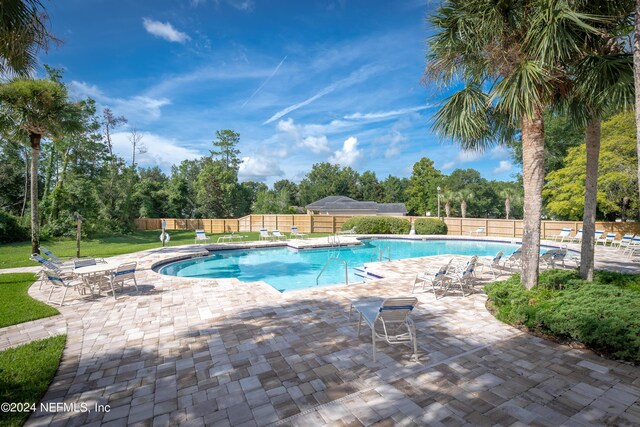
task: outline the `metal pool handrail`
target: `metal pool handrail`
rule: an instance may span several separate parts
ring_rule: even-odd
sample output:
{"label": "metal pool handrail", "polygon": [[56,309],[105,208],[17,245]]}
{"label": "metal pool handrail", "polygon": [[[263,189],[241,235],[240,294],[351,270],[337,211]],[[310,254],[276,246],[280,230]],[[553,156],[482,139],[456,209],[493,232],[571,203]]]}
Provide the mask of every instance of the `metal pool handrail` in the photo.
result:
{"label": "metal pool handrail", "polygon": [[332,260],[336,260],[341,262],[344,264],[345,268],[345,284],[348,285],[348,266],[347,261],[338,257],[329,257],[323,267],[319,273],[316,278],[316,284],[318,287],[319,283],[319,279],[325,270],[326,268]]}

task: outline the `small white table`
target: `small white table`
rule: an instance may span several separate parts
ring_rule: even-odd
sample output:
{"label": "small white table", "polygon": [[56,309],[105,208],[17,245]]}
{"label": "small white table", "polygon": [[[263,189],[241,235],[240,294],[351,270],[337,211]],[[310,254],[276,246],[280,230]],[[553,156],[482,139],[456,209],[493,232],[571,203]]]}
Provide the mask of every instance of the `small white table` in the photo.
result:
{"label": "small white table", "polygon": [[[97,264],[73,269],[73,272],[82,278],[83,282],[87,285],[92,293],[93,294],[94,285],[98,285],[98,294],[100,294],[100,280],[92,280],[95,276],[99,276],[102,280],[109,273],[115,270],[119,267],[120,263],[98,263]],[[116,298],[115,289],[113,285],[113,279],[112,278],[108,281],[115,300]]]}

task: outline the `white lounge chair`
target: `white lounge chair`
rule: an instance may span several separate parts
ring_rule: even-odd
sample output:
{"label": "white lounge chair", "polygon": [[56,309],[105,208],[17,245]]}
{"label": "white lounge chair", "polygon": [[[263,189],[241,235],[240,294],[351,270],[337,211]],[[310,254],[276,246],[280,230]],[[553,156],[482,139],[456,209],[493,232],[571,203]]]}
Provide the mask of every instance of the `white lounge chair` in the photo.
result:
{"label": "white lounge chair", "polygon": [[515,268],[519,269],[521,265],[522,257],[522,248],[518,247],[510,256],[505,259],[503,266],[507,267],[506,266],[508,262],[510,266],[512,269],[515,265]]}
{"label": "white lounge chair", "polygon": [[471,230],[470,236],[485,236],[486,234],[486,228],[484,227],[478,227],[476,230],[472,231]]}
{"label": "white lounge chair", "polygon": [[463,269],[459,269],[456,271],[446,273],[447,280],[443,296],[452,286],[458,285],[463,296],[465,296],[465,287],[469,292],[469,294],[473,292],[473,288],[475,284],[475,272],[477,261],[477,257],[473,256]]}
{"label": "white lounge chair", "polygon": [[632,240],[635,235],[633,234],[625,234],[621,239],[616,241],[612,242],[612,247],[616,247],[619,249],[624,250],[629,244]]}
{"label": "white lounge chair", "polygon": [[582,240],[582,229],[579,229],[574,236],[569,237],[567,240],[569,242],[580,243]]}
{"label": "white lounge chair", "polygon": [[365,302],[367,301],[351,303],[349,317],[351,317],[351,311],[355,310],[359,313],[358,328],[358,337],[360,334],[361,326],[363,319],[370,328],[372,333],[373,359],[374,363],[376,362],[376,341],[383,340],[390,344],[396,344],[409,343],[413,345],[413,358],[417,360],[417,347],[416,330],[415,325],[410,316],[411,313],[417,304],[417,298],[413,297],[401,297],[399,298],[388,298],[383,301]]}
{"label": "white lounge chair", "polygon": [[539,262],[549,268],[556,268],[556,263],[560,261],[564,264],[564,258],[567,252],[567,249],[554,248],[547,251],[539,257]]}
{"label": "white lounge chair", "polygon": [[605,230],[596,230],[594,233],[594,245],[597,244],[598,241],[601,240],[605,232],[603,231]]}
{"label": "white lounge chair", "polygon": [[307,236],[305,235],[307,234],[301,233],[298,231],[298,227],[294,226],[292,226],[291,229],[290,237],[293,238],[299,238],[303,239]]}
{"label": "white lounge chair", "polygon": [[612,233],[606,233],[608,234],[602,236],[596,240],[596,244],[602,243],[604,245],[602,246],[607,246],[608,243],[613,244],[613,241],[614,243],[616,237],[616,233],[614,232],[610,232]]}
{"label": "white lounge chair", "polygon": [[414,280],[412,291],[413,294],[417,286],[420,282],[422,285],[422,290],[424,290],[427,285],[430,285],[437,299],[438,297],[436,288],[444,289],[445,283],[447,279],[446,274],[448,270],[453,259],[450,259],[447,263],[443,264],[438,270],[426,271],[422,273],[417,274]]}
{"label": "white lounge chair", "polygon": [[570,235],[572,230],[571,228],[562,228],[562,230],[558,233],[560,234],[554,235],[549,237],[549,240],[559,241],[562,242],[566,239],[570,239]]}
{"label": "white lounge chair", "polygon": [[273,239],[276,240],[287,240],[287,237],[278,230],[272,230],[271,234]]}
{"label": "white lounge chair", "polygon": [[489,268],[493,276],[494,281],[497,277],[496,270],[500,271],[501,274],[502,267],[500,264],[504,255],[503,251],[499,251],[494,257],[487,257],[479,258],[478,260],[484,270],[487,266]]}
{"label": "white lounge chair", "polygon": [[57,265],[61,267],[69,267],[73,265],[73,259],[63,260],[57,256],[51,251],[47,248],[43,246],[40,246],[40,249],[43,254],[47,257],[48,257],[50,261]]}
{"label": "white lounge chair", "polygon": [[259,230],[259,239],[262,240],[273,240],[273,236],[271,235],[267,229],[264,228]]}
{"label": "white lounge chair", "polygon": [[203,229],[198,229],[196,230],[195,231],[196,234],[195,239],[195,243],[201,243],[209,241],[211,241],[210,237],[208,237]]}
{"label": "white lounge chair", "polygon": [[34,254],[29,258],[33,261],[40,263],[42,267],[42,269],[39,274],[41,281],[38,289],[42,289],[42,287],[47,281],[46,275],[46,271],[51,271],[63,279],[68,280],[73,278],[76,276],[73,272],[73,265],[66,266],[62,266],[54,263],[50,260],[45,259],[45,258],[38,254]]}
{"label": "white lounge chair", "polygon": [[74,260],[74,269],[90,266],[92,266],[96,265],[96,260],[92,258],[84,258],[82,259],[78,259]]}
{"label": "white lounge chair", "polygon": [[240,240],[245,238],[248,236],[234,234],[236,233],[235,232],[231,232],[231,234],[226,235],[218,237],[217,243],[226,242],[224,241],[230,242],[234,240]]}
{"label": "white lounge chair", "polygon": [[624,250],[622,255],[628,258],[632,258],[638,252],[640,252],[640,236],[634,236]]}

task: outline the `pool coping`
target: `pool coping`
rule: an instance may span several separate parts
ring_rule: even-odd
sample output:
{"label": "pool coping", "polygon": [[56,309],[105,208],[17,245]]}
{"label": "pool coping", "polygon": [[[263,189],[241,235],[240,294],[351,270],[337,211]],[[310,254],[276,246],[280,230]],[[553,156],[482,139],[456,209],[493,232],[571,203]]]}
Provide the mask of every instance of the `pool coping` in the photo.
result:
{"label": "pool coping", "polygon": [[[510,237],[482,236],[457,236],[435,235],[395,235],[363,234],[361,235],[338,235],[339,238],[348,240],[336,243],[330,243],[330,236],[326,237],[306,239],[293,239],[278,241],[260,241],[220,243],[200,245],[194,247],[202,250],[187,254],[171,255],[157,260],[148,267],[151,272],[158,275],[179,278],[181,277],[166,275],[159,272],[161,268],[176,262],[209,256],[214,252],[235,250],[280,248],[284,247],[298,251],[336,247],[358,246],[365,240],[379,239],[417,241],[450,240],[472,241],[494,243],[522,244],[522,239]],[[269,288],[279,295],[289,294],[294,292],[307,290],[309,288],[283,291],[277,289],[265,281],[244,282],[236,278],[213,278],[183,277],[190,280],[235,280],[244,284],[258,284]],[[562,242],[545,241],[541,240],[540,247],[550,249],[563,247]],[[366,279],[360,282],[331,284],[322,286],[352,286],[369,283]],[[369,281],[385,279],[379,272],[374,273],[370,271],[366,274],[373,276]],[[375,264],[379,261],[363,263],[362,267],[367,271],[367,264]],[[430,255],[422,257],[415,257],[410,259],[427,258],[440,255]],[[569,252],[581,253],[564,245]],[[309,243],[302,245],[291,245],[292,242],[299,243]],[[450,256],[458,256],[454,254],[439,254]]]}

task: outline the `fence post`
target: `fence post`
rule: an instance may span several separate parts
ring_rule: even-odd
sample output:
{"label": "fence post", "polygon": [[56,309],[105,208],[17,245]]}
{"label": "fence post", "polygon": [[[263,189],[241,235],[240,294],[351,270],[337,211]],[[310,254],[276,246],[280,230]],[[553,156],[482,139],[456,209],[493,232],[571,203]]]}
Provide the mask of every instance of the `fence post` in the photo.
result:
{"label": "fence post", "polygon": [[489,226],[488,228],[489,223],[488,219],[485,219],[485,236],[489,236]]}
{"label": "fence post", "polygon": [[516,220],[513,220],[513,236],[515,239],[516,235]]}
{"label": "fence post", "polygon": [[309,215],[310,231],[308,232],[313,233],[314,231],[314,226],[313,219],[313,215]]}
{"label": "fence post", "polygon": [[332,216],[332,233],[335,234],[336,232],[336,218],[333,214]]}
{"label": "fence post", "polygon": [[542,239],[545,239],[546,235],[546,221],[542,221]]}
{"label": "fence post", "polygon": [[463,234],[463,220],[464,219],[460,218],[460,236],[464,235]]}

